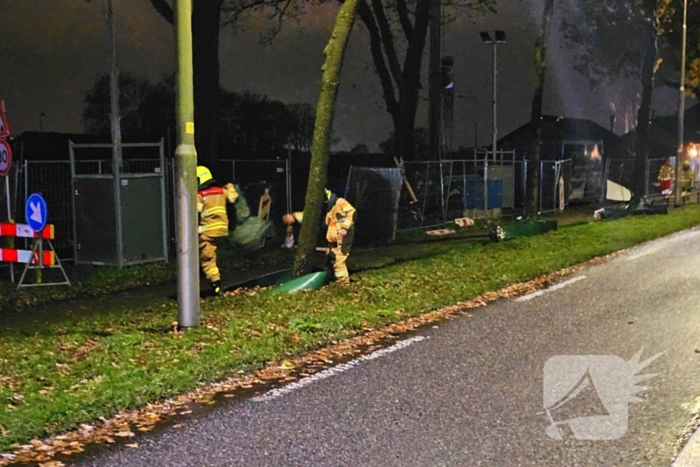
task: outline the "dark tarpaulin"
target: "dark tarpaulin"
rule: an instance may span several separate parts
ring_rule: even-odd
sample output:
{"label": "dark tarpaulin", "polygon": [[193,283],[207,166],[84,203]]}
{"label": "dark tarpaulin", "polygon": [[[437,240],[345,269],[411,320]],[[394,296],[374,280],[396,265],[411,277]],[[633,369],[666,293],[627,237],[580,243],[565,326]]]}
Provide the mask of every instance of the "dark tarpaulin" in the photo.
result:
{"label": "dark tarpaulin", "polygon": [[368,242],[390,238],[394,236],[398,215],[398,209],[403,180],[400,168],[379,168],[359,167],[351,166],[348,179],[345,197],[356,209],[355,242]]}

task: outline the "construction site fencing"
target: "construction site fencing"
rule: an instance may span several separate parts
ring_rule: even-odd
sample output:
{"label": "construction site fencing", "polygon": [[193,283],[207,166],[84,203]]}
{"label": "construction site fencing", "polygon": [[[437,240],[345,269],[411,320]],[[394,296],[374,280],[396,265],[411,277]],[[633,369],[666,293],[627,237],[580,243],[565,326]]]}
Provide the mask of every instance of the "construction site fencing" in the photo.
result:
{"label": "construction site fencing", "polygon": [[[14,204],[15,220],[20,223],[26,223],[24,208],[27,199],[33,193],[39,193],[46,200],[48,208],[47,217],[48,223],[53,224],[55,229],[55,239],[52,243],[60,260],[72,260],[74,256],[73,214],[71,184],[71,170],[69,161],[31,161],[25,160],[18,168],[18,182],[15,189]],[[25,249],[30,247],[28,239],[23,239]]]}
{"label": "construction site fencing", "polygon": [[[73,230],[74,216],[72,202],[70,161],[24,160],[17,169],[12,191],[12,209],[19,222],[24,222],[24,204],[30,193],[40,193],[46,199],[49,210],[49,222],[55,225],[56,238],[53,244],[61,260],[74,261],[74,234]],[[280,218],[283,213],[291,210],[290,203],[291,177],[286,160],[222,160],[220,164],[222,182],[233,181],[242,187],[251,207],[253,214],[257,214],[259,197],[268,187],[272,198],[271,217]],[[122,173],[129,174],[163,173],[165,177],[165,192],[168,241],[168,249],[171,256],[175,251],[175,206],[174,202],[175,161],[171,158],[164,159],[162,166],[159,158],[123,159]],[[114,173],[111,159],[97,159],[81,158],[75,160],[75,175],[110,175]]]}
{"label": "construction site fencing", "polygon": [[524,197],[525,168],[522,162],[515,161],[512,151],[504,152],[504,158],[494,160],[475,154],[474,159],[404,162],[405,176],[416,198],[412,199],[408,190],[404,190],[399,215],[398,229],[402,230],[417,228],[442,226],[449,220],[467,215],[475,215],[488,209],[515,209]]}
{"label": "construction site fencing", "polygon": [[646,161],[645,176],[645,196],[654,195],[660,195],[662,191],[658,178],[659,171],[666,161],[666,158],[660,158],[656,159],[649,159]]}
{"label": "construction site fencing", "polygon": [[552,161],[540,161],[540,168],[539,205],[539,212],[552,212],[558,210],[562,210],[568,205],[570,196],[572,191],[572,184],[573,168],[571,159],[566,160]]}

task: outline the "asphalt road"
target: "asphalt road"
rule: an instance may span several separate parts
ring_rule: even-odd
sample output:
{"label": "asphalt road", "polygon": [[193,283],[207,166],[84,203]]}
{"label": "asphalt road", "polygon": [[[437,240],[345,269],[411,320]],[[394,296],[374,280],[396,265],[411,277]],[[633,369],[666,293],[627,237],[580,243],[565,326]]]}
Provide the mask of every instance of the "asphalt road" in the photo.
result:
{"label": "asphalt road", "polygon": [[[474,315],[455,318],[423,332],[406,347],[341,368],[328,377],[270,399],[234,401],[200,417],[187,420],[182,428],[171,427],[137,439],[138,449],[118,445],[98,450],[74,464],[82,466],[469,466],[669,466],[674,456],[677,439],[692,418],[691,409],[700,399],[700,299],[700,231],[691,231],[649,244],[599,266],[578,272],[568,284],[527,300],[502,300],[479,310]],[[665,352],[638,373],[658,375],[640,384],[649,388],[637,394],[645,401],[626,404],[629,381],[638,368],[625,372],[626,364],[642,348],[641,360]],[[549,438],[550,420],[543,409],[544,383],[558,401],[570,389],[584,386],[592,382],[568,402],[549,411],[556,422],[579,417],[577,422],[559,424],[562,441]],[[585,436],[611,439],[577,439]]]}

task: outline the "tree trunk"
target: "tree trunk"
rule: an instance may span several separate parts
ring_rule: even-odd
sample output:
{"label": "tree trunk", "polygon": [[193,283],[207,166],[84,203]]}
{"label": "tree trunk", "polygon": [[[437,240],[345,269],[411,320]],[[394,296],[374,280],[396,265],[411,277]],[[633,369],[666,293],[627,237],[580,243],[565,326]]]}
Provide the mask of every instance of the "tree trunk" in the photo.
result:
{"label": "tree trunk", "polygon": [[319,100],[317,105],[308,182],[304,210],[304,221],[301,228],[299,242],[293,270],[294,278],[308,273],[312,270],[311,256],[315,250],[324,202],[324,189],[326,185],[328,161],[336,101],[344,55],[357,12],[358,0],[346,0],[340,8],[331,37],[324,51],[326,57],[321,82]]}
{"label": "tree trunk", "polygon": [[418,0],[416,7],[414,32],[409,42],[405,57],[403,71],[403,91],[399,105],[399,110],[395,132],[395,142],[398,155],[409,160],[417,159],[417,153],[414,134],[416,114],[418,107],[422,61],[431,15],[432,0]]}
{"label": "tree trunk", "polygon": [[531,124],[533,131],[528,150],[528,158],[525,211],[528,216],[534,216],[538,214],[539,187],[541,174],[540,149],[542,134],[542,113],[544,89],[547,65],[546,60],[546,51],[553,10],[554,0],[546,0],[544,8],[542,27],[540,34],[535,43],[535,50],[534,90],[531,107]]}
{"label": "tree trunk", "polygon": [[416,160],[419,158],[417,153],[414,133],[417,108],[417,102],[412,106],[405,97],[399,104],[399,111],[395,123],[395,130],[394,128],[396,154],[400,157],[409,160]]}
{"label": "tree trunk", "polygon": [[220,84],[219,43],[220,16],[223,0],[194,0],[192,18],[193,45],[194,87],[196,145],[198,163],[214,169],[219,158],[218,152]]}
{"label": "tree trunk", "polygon": [[656,63],[658,55],[655,30],[653,24],[649,23],[647,34],[648,40],[642,64],[641,75],[641,80],[642,88],[640,105],[638,109],[636,133],[635,154],[635,160],[631,190],[636,198],[645,195],[645,178],[646,164],[648,153],[648,133],[649,123],[651,116],[651,110]]}

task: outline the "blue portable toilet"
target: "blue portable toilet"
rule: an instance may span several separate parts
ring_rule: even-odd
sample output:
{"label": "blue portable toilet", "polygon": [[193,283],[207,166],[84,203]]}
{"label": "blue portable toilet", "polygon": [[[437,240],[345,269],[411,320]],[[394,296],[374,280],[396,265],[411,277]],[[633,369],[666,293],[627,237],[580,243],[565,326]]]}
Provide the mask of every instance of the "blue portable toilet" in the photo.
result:
{"label": "blue portable toilet", "polygon": [[[503,202],[503,182],[500,180],[488,180],[488,208],[491,209],[498,208],[502,208]],[[483,193],[482,195],[482,201],[483,199]]]}

